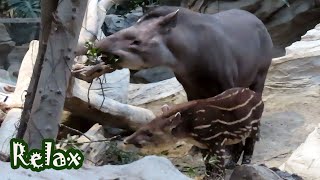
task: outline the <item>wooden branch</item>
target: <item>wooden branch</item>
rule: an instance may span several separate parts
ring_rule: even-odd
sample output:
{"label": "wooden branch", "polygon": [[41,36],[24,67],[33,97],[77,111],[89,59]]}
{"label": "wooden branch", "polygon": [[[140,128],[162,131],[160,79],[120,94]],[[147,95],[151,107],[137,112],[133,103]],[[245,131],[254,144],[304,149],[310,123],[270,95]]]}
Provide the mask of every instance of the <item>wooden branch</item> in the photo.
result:
{"label": "wooden branch", "polygon": [[116,70],[117,70],[117,68],[110,65],[106,65],[104,64],[106,63],[102,62],[98,64],[93,66],[86,66],[82,64],[76,64],[73,66],[72,75],[77,78],[85,81],[89,83],[90,83],[94,80],[93,79],[97,78],[106,73],[110,73]]}
{"label": "wooden branch", "polygon": [[89,94],[91,108],[88,108],[88,98],[87,93],[88,89],[79,83],[75,83],[73,89],[73,97],[67,99],[64,107],[74,115],[98,122],[98,123],[120,128],[137,129],[143,124],[150,122],[155,116],[153,112],[147,109],[142,108],[118,102],[108,97],[102,98],[100,94],[94,93]]}

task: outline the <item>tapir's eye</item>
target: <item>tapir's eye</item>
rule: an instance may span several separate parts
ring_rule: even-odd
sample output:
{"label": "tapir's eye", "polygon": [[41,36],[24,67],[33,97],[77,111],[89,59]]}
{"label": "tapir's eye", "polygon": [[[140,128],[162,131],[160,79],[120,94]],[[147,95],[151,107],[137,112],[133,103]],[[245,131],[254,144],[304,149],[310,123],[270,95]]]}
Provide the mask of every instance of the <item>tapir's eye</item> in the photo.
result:
{"label": "tapir's eye", "polygon": [[138,40],[134,40],[131,44],[132,45],[140,45],[141,43],[142,42]]}
{"label": "tapir's eye", "polygon": [[154,135],[149,131],[147,131],[145,132],[146,136],[151,137]]}

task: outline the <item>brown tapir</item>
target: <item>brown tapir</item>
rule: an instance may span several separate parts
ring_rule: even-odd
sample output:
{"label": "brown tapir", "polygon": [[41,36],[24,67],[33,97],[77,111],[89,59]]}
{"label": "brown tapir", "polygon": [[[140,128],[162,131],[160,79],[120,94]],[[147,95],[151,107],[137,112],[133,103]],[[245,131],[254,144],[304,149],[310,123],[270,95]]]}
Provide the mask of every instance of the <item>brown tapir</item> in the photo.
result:
{"label": "brown tapir", "polygon": [[[210,178],[214,178],[214,174],[220,176],[224,176],[224,154],[226,145],[236,144],[247,139],[252,139],[253,144],[258,137],[260,121],[263,111],[264,104],[261,98],[261,94],[254,92],[247,88],[232,88],[212,98],[190,101],[173,107],[162,115],[156,118],[149,123],[143,126],[130,136],[123,140],[125,144],[132,144],[138,147],[153,146],[157,146],[165,144],[175,143],[179,139],[183,139],[197,146],[202,149],[209,149],[209,153],[204,155],[207,172],[210,173]],[[211,156],[216,156],[217,162],[214,167],[209,162]],[[253,145],[249,152],[253,153]]]}
{"label": "brown tapir", "polygon": [[[192,100],[212,97],[232,87],[247,87],[256,92],[261,93],[263,92],[266,77],[272,58],[271,54],[273,45],[269,34],[263,23],[254,15],[246,11],[234,9],[225,11],[211,15],[198,13],[181,7],[165,6],[161,6],[150,10],[138,20],[138,22],[132,26],[115,33],[97,42],[96,47],[100,48],[103,54],[112,57],[111,54],[119,57],[119,65],[124,68],[134,69],[134,70],[152,67],[161,65],[170,67],[174,72],[177,79],[182,85],[186,91],[188,100]],[[237,155],[232,158],[231,164],[238,161],[242,151],[232,153]],[[233,151],[241,150],[241,144],[233,147]],[[248,155],[245,151],[243,155]]]}

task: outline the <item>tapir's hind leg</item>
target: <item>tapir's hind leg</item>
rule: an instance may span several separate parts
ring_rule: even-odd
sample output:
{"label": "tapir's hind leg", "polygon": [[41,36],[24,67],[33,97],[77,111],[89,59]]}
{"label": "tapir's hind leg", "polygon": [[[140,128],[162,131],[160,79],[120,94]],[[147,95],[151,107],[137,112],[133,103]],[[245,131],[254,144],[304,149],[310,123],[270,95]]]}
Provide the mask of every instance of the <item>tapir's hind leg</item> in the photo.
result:
{"label": "tapir's hind leg", "polygon": [[[260,127],[260,122],[259,120],[257,124],[253,124],[253,130],[252,132],[253,136],[246,139],[245,144],[243,150],[244,151],[243,154],[242,164],[247,164],[251,163],[251,161],[254,149],[255,143],[260,137],[260,130],[259,125]],[[264,89],[265,82],[267,74],[267,70],[265,71],[259,72],[255,80],[251,86],[249,88],[254,91],[258,93],[261,93],[261,97]],[[262,111],[259,113],[258,114],[259,118],[261,118]]]}
{"label": "tapir's hind leg", "polygon": [[255,92],[262,94],[262,93],[264,89],[266,78],[268,70],[267,68],[266,70],[262,70],[257,73],[256,77],[253,82],[249,87],[249,89],[250,89]]}

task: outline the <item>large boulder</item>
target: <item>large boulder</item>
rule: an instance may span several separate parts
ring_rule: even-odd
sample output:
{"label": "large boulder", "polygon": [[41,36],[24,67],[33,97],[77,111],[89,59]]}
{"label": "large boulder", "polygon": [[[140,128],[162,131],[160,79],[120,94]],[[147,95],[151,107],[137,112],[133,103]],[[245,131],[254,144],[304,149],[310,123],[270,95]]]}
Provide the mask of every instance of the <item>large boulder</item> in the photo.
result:
{"label": "large boulder", "polygon": [[180,172],[179,172],[170,161],[165,158],[161,157],[153,156],[148,156],[129,164],[123,165],[108,165],[97,167],[90,166],[86,166],[77,170],[53,170],[51,169],[40,172],[34,172],[30,170],[20,168],[15,170],[11,169],[10,163],[0,163],[0,168],[3,172],[7,172],[2,174],[2,179],[10,179],[14,180],[23,179],[29,179],[38,180],[43,179],[54,180],[58,179],[79,180],[93,179],[99,179],[140,180],[164,180],[162,179],[171,180],[192,180]]}
{"label": "large boulder", "polygon": [[264,166],[254,165],[244,165],[236,167],[231,175],[230,180],[284,180],[280,177],[274,172],[268,168]]}
{"label": "large boulder", "polygon": [[285,48],[286,52],[286,55],[293,54],[300,54],[306,52],[306,51],[311,52],[315,52],[320,51],[320,24],[317,24],[314,29],[309,30],[306,34],[302,36],[300,41],[295,42],[291,45],[290,46]]}
{"label": "large boulder", "polygon": [[293,173],[295,173],[301,176],[305,179],[311,180],[313,179],[315,180],[320,178],[320,170],[319,172],[320,166],[320,123],[319,125],[313,132],[309,134],[304,143],[301,144],[298,149],[296,149],[290,157],[285,163],[281,165],[280,169],[283,170]]}

